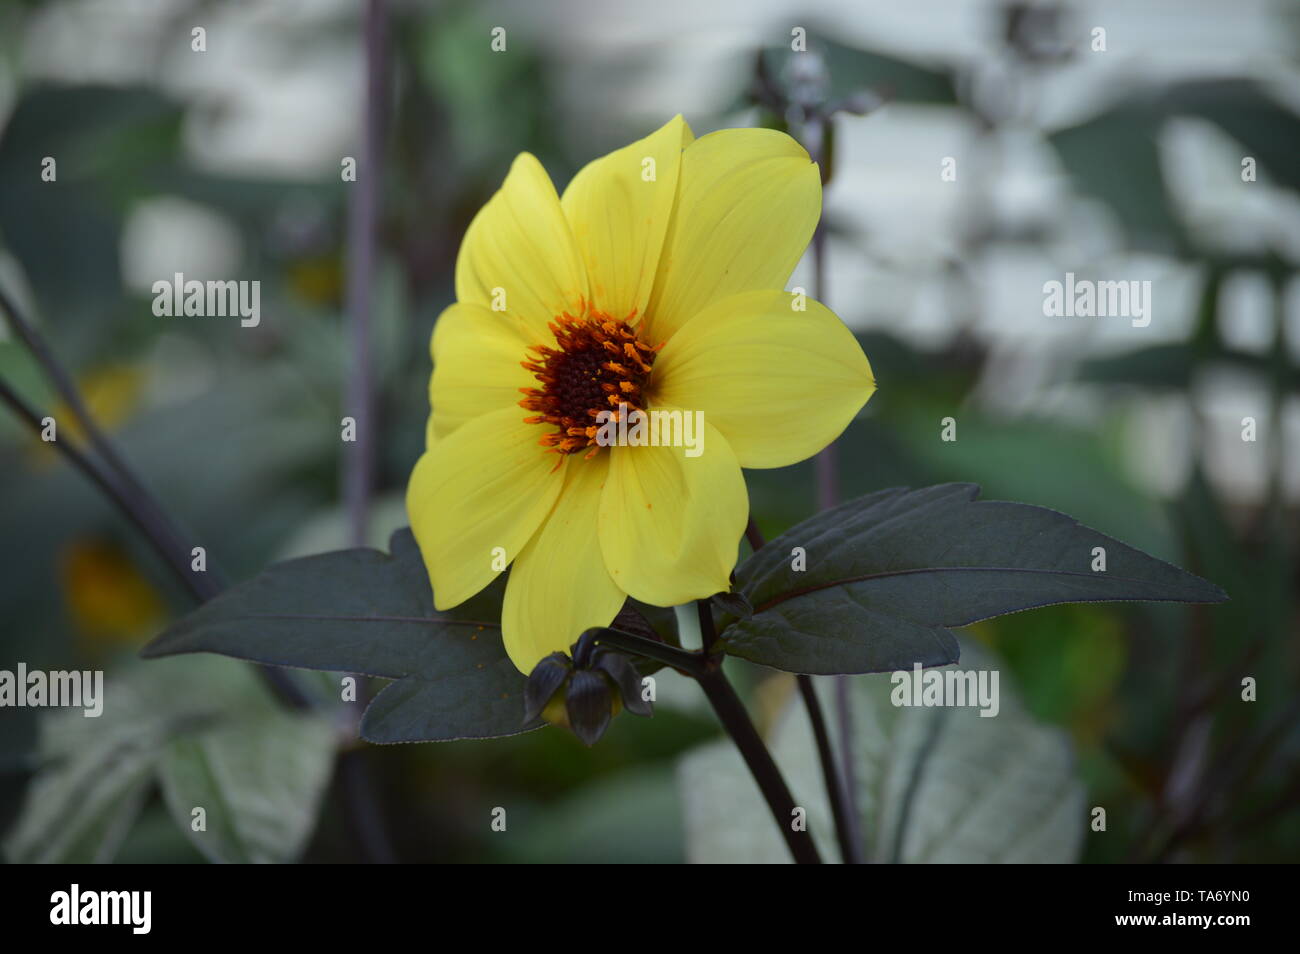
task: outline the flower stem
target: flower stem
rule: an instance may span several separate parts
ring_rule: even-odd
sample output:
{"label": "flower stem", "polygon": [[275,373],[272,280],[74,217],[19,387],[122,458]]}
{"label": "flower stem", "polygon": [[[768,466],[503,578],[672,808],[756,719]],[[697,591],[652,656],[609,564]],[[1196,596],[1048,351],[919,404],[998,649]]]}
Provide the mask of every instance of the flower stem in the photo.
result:
{"label": "flower stem", "polygon": [[696,605],[698,614],[703,654],[707,657],[714,653],[717,638],[710,604],[708,600],[697,600]]}
{"label": "flower stem", "polygon": [[767,802],[779,829],[797,863],[822,863],[808,828],[796,832],[792,825],[795,808],[792,795],[771,755],[722,669],[723,654],[709,657],[708,651],[716,642],[717,637],[708,600],[697,601],[703,643],[705,647],[704,667],[696,677],[724,727],[736,745]]}
{"label": "flower stem", "polygon": [[[383,167],[382,157],[388,80],[388,20],[385,0],[368,0],[363,17],[365,81],[362,109],[363,128],[358,177],[353,184],[347,229],[348,253],[347,299],[350,339],[350,363],[345,384],[346,412],[355,419],[356,442],[344,445],[342,481],[351,544],[357,548],[367,544],[371,501],[375,478],[375,395],[372,364],[372,318],[378,218]],[[352,752],[340,757],[341,796],[353,824],[354,839],[367,861],[392,864],[395,857],[362,752]],[[362,673],[354,673],[358,690],[354,712],[358,723],[371,698],[371,680]]]}
{"label": "flower stem", "polygon": [[755,728],[734,689],[719,667],[711,667],[696,678],[722,724],[739,750],[765,799],[795,861],[799,863],[822,863],[809,830],[795,831],[792,824],[796,807],[789,789],[765,744]]}
{"label": "flower stem", "polygon": [[[856,777],[853,739],[854,727],[849,679],[846,675],[835,676],[836,714],[840,732],[842,778],[831,794],[833,806],[836,798],[834,791],[841,791],[841,797],[851,807],[856,804]],[[820,512],[838,506],[840,496],[838,447],[832,441],[815,459],[817,505]],[[811,156],[822,168],[824,186],[828,184],[830,170],[826,163],[825,148],[832,134],[833,114],[818,109],[803,131]],[[813,287],[814,297],[823,304],[827,304],[826,228],[823,199],[823,216],[819,219],[812,241]],[[837,814],[837,830],[843,820],[841,847],[850,847],[855,855],[862,841],[857,811],[846,811],[842,804]],[[838,774],[824,761],[831,753],[829,747],[822,751],[822,740],[818,740],[829,788],[831,778]],[[816,698],[810,681],[804,699],[813,699],[808,709],[811,719]],[[844,862],[852,863],[846,853]]]}
{"label": "flower stem", "polygon": [[347,286],[350,344],[350,363],[346,383],[345,412],[355,420],[356,442],[344,445],[342,481],[352,547],[366,546],[370,501],[374,479],[375,440],[374,389],[371,363],[372,341],[371,333],[380,187],[383,168],[382,157],[384,114],[387,101],[387,18],[384,0],[368,0],[363,19],[366,70],[363,106],[363,130],[357,179],[351,186],[348,232],[348,269]]}
{"label": "flower stem", "polygon": [[[741,753],[796,861],[800,863],[820,863],[821,859],[809,833],[791,828],[795,807],[792,795],[771,755],[721,668],[723,654],[708,655],[703,651],[690,651],[609,627],[587,630],[583,637],[593,636],[594,641],[627,653],[660,661],[688,675],[699,683],[723,726]],[[717,637],[708,601],[700,599],[697,603],[703,645],[707,647],[715,646]]]}
{"label": "flower stem", "polygon": [[[846,787],[840,777],[823,710],[811,676],[804,674],[797,674],[797,683],[812,726],[825,785],[835,825],[837,839],[842,859],[847,864],[861,863],[860,843],[854,834],[856,826],[852,822],[854,808]],[[764,537],[751,516],[745,532],[746,538],[755,552],[765,545]]]}
{"label": "flower stem", "polygon": [[[71,376],[60,363],[42,336],[26,318],[8,293],[0,288],[0,307],[10,328],[40,365],[60,399],[80,426],[89,446],[104,463],[103,468],[66,441],[54,441],[56,448],[104,490],[153,545],[166,565],[175,573],[186,590],[200,603],[209,599],[226,586],[215,566],[205,574],[190,570],[190,549],[177,527],[136,476],[91,415]],[[10,390],[5,401],[39,434],[41,429],[39,416]]]}
{"label": "flower stem", "polygon": [[[226,587],[216,568],[200,573],[191,569],[191,549],[167,513],[137,477],[92,417],[72,378],[8,293],[0,288],[0,306],[10,327],[39,364],[104,464],[77,449],[69,440],[54,440],[54,447],[98,486],[140,532],[197,603],[206,602]],[[311,701],[285,671],[272,667],[258,666],[258,670],[273,693],[290,709],[308,709]],[[38,434],[42,431],[41,416],[4,382],[0,380],[0,398]]]}
{"label": "flower stem", "polygon": [[588,631],[594,632],[596,641],[624,652],[655,660],[678,669],[696,679],[703,673],[704,659],[699,653],[692,652],[609,627]]}
{"label": "flower stem", "polygon": [[[115,472],[106,469],[67,441],[56,441],[55,446],[72,464],[94,483],[136,528],[153,547],[168,569],[174,571],[187,590],[193,591],[193,583],[189,574],[183,571],[175,558],[176,552],[166,541],[164,534],[145,510],[141,508]],[[39,435],[42,430],[42,416],[19,396],[4,380],[0,378],[0,400],[7,404],[17,417]]]}
{"label": "flower stem", "polygon": [[853,829],[849,819],[854,807],[848,801],[845,788],[837,772],[835,756],[830,741],[825,717],[811,675],[797,674],[798,686],[810,719],[817,747],[819,759],[836,829],[837,840],[843,862],[847,864],[858,864],[862,862],[861,854],[852,834]]}

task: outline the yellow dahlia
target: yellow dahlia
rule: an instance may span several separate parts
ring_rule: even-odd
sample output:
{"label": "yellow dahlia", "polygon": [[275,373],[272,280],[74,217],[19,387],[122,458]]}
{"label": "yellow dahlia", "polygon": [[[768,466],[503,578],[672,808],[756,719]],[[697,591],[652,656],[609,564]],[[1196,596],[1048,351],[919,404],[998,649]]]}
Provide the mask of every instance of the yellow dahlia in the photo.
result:
{"label": "yellow dahlia", "polygon": [[[406,504],[440,610],[459,605],[511,564],[501,615],[509,658],[526,674],[548,653],[567,650],[585,629],[609,624],[629,595],[652,605],[673,606],[727,590],[749,510],[742,469],[786,466],[812,456],[838,436],[875,390],[869,362],[841,321],[821,303],[782,290],[815,231],[821,207],[820,173],[803,148],[783,133],[761,129],[723,130],[696,140],[680,115],[649,136],[586,165],[560,197],[539,162],[527,152],[515,160],[502,186],[467,229],[456,265],[456,302],[442,313],[433,332],[428,443],[410,478]],[[608,446],[596,438],[599,413],[622,410],[703,412],[703,452],[689,457],[680,446]]]}

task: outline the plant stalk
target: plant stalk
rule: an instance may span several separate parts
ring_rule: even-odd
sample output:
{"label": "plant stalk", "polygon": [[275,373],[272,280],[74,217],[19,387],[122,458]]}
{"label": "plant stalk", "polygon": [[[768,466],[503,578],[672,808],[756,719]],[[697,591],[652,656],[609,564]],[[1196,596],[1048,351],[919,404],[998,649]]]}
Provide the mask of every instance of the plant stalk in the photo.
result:
{"label": "plant stalk", "polygon": [[[848,797],[848,792],[839,775],[824,713],[811,676],[804,674],[797,674],[797,683],[812,726],[825,785],[835,825],[837,841],[843,862],[847,864],[862,863],[860,843],[855,836],[856,827],[850,819],[856,818],[854,806]],[[755,553],[765,545],[764,537],[751,516],[744,534]]]}
{"label": "plant stalk", "polygon": [[354,419],[356,442],[344,446],[342,479],[351,546],[363,546],[367,543],[370,501],[374,482],[375,428],[371,333],[380,187],[382,182],[384,117],[387,98],[386,38],[386,5],[384,0],[368,0],[363,19],[366,73],[362,107],[363,129],[356,181],[352,183],[348,227],[348,272],[347,285],[350,344],[350,363],[346,381],[345,412]]}
{"label": "plant stalk", "polygon": [[838,774],[835,756],[830,740],[824,713],[811,676],[804,674],[797,674],[797,683],[809,716],[815,739],[824,782],[831,808],[841,857],[845,864],[861,864],[863,859],[858,845],[853,839],[853,828],[848,818],[854,810],[854,806],[848,803],[845,788]]}
{"label": "plant stalk", "polygon": [[696,678],[723,726],[739,750],[756,782],[795,861],[802,864],[820,864],[821,859],[808,829],[797,831],[793,828],[796,807],[791,793],[764,742],[754,726],[732,686],[718,666]]}
{"label": "plant stalk", "polygon": [[[835,676],[836,715],[840,730],[840,761],[842,776],[823,761],[823,768],[829,788],[833,777],[841,777],[829,794],[835,807],[837,790],[842,801],[836,814],[838,832],[842,820],[844,831],[840,840],[841,848],[850,850],[843,860],[850,864],[850,856],[857,856],[862,840],[858,816],[855,809],[857,788],[853,739],[854,731],[850,685],[847,675]],[[840,497],[838,448],[833,441],[816,456],[815,465],[818,511],[828,510],[838,505]],[[804,137],[812,158],[822,166],[825,186],[829,177],[825,152],[826,143],[831,134],[832,116],[819,108],[804,127]],[[823,304],[827,304],[826,229],[823,210],[813,235],[812,250],[814,297]],[[810,699],[809,714],[815,724],[820,715],[813,712],[817,697],[811,690],[811,677],[800,677],[808,681],[808,691],[801,687],[806,702]],[[819,754],[822,753],[822,739],[818,738]],[[831,754],[828,746],[824,753]]]}
{"label": "plant stalk", "polygon": [[[796,807],[789,789],[766,745],[754,726],[737,694],[722,670],[723,654],[711,656],[700,654],[704,664],[701,671],[695,676],[723,725],[743,757],[797,863],[821,863],[821,859],[807,827],[798,831],[793,828]],[[708,600],[698,600],[702,640],[705,647],[714,646],[717,637]]]}
{"label": "plant stalk", "polygon": [[605,627],[594,631],[596,635],[596,641],[624,652],[655,660],[682,671],[693,678],[699,678],[704,669],[704,659],[700,654],[658,642],[613,628]]}

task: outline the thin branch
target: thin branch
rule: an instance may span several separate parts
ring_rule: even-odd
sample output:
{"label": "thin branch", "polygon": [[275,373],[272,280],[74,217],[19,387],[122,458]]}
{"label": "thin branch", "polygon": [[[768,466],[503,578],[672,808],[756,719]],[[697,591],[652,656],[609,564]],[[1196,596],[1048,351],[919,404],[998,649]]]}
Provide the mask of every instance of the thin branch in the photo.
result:
{"label": "thin branch", "polygon": [[[101,469],[93,460],[67,442],[56,439],[53,443],[58,451],[99,488],[152,545],[166,567],[175,573],[180,581],[189,590],[191,586],[189,575],[180,571],[171,553],[162,543],[155,529],[135,505],[114,475]],[[0,377],[0,400],[10,407],[17,417],[39,435],[43,429],[43,416],[24,401],[8,384],[4,379]]]}
{"label": "thin branch", "polygon": [[363,136],[348,225],[348,311],[350,319],[351,362],[346,385],[345,408],[355,422],[356,441],[346,448],[343,464],[343,488],[352,545],[361,546],[366,543],[370,500],[374,478],[374,399],[371,360],[371,330],[376,252],[376,231],[382,170],[382,150],[387,81],[386,48],[386,12],[384,0],[368,0],[364,21],[365,38],[366,84],[363,111]]}
{"label": "thin branch", "polygon": [[[793,798],[780,772],[731,685],[722,672],[720,655],[710,658],[704,651],[692,652],[609,627],[587,630],[583,638],[593,634],[595,641],[622,651],[658,660],[683,672],[698,682],[745,761],[772,813],[796,861],[800,863],[820,863],[821,859],[808,831],[795,831],[792,826],[795,808]],[[717,638],[707,600],[698,601],[702,640],[705,646],[713,645]]]}
{"label": "thin branch", "polygon": [[848,818],[856,807],[847,802],[845,789],[837,771],[836,762],[822,708],[811,675],[797,674],[798,686],[809,716],[815,738],[825,786],[832,811],[838,844],[843,862],[847,864],[862,864],[860,847],[852,838],[852,826]]}
{"label": "thin branch", "polygon": [[[824,781],[834,820],[837,840],[844,864],[862,863],[860,841],[855,838],[856,826],[851,819],[856,819],[856,810],[840,777],[823,710],[811,676],[798,673],[797,682],[814,734]],[[765,545],[765,539],[751,515],[744,534],[755,553]]]}
{"label": "thin branch", "polygon": [[[375,399],[371,361],[371,322],[373,305],[378,211],[383,168],[382,151],[387,94],[387,13],[385,0],[368,0],[364,17],[366,82],[363,105],[363,137],[348,226],[348,311],[350,318],[351,361],[346,383],[345,407],[354,420],[356,439],[343,459],[343,491],[352,546],[365,546],[368,536],[370,501],[373,489],[375,465]],[[366,858],[374,863],[392,863],[394,855],[369,776],[359,754],[342,758],[341,795],[353,824],[354,837]],[[355,674],[358,687],[356,711],[358,720],[370,701],[371,681],[362,674]]]}
{"label": "thin branch", "polygon": [[839,763],[842,773],[842,794],[847,807],[845,813],[846,837],[852,849],[853,863],[862,863],[861,849],[863,838],[860,815],[857,810],[857,790],[855,734],[850,678],[840,674],[835,681],[836,714],[840,727],[840,756]]}
{"label": "thin branch", "polygon": [[[840,493],[839,484],[838,447],[832,441],[815,457],[816,501],[819,512],[830,509],[839,503]],[[813,297],[825,306],[827,293],[826,281],[825,244],[826,229],[824,221],[819,221],[813,234],[812,247],[812,259],[814,274]]]}
{"label": "thin branch", "polygon": [[[850,807],[856,805],[857,788],[851,689],[848,677],[841,675],[835,678],[836,715],[840,730],[841,761],[843,797]],[[830,510],[840,502],[839,457],[837,445],[833,441],[816,456],[815,465],[818,511]],[[821,166],[824,186],[829,175],[824,152],[831,133],[832,116],[819,108],[804,126],[803,135],[812,157]],[[814,297],[823,304],[827,303],[826,227],[823,208],[812,239],[812,253]],[[858,846],[863,843],[857,811],[848,811],[843,817],[847,827],[845,837],[848,846]],[[834,773],[827,769],[828,779]]]}
{"label": "thin branch", "polygon": [[717,639],[716,630],[712,615],[712,611],[709,600],[697,600],[696,604],[700,628],[703,654],[707,657],[713,654]]}
{"label": "thin branch", "polygon": [[705,658],[699,653],[693,652],[610,627],[605,627],[587,631],[594,633],[597,642],[628,653],[656,660],[697,678],[703,671]]}
{"label": "thin branch", "polygon": [[1204,830],[1207,819],[1217,799],[1247,778],[1252,770],[1263,764],[1265,754],[1274,748],[1278,738],[1300,715],[1300,697],[1296,697],[1276,713],[1255,736],[1226,746],[1223,757],[1204,773],[1204,783],[1194,805],[1185,818],[1150,855],[1149,863],[1163,863],[1185,842]]}
{"label": "thin branch", "polygon": [[[200,603],[208,598],[198,581],[204,575],[191,572],[189,551],[178,547],[167,526],[159,523],[160,508],[144,504],[149,498],[136,492],[138,481],[128,488],[121,475],[105,469],[67,441],[55,440],[54,445],[71,463],[94,483],[141,533],[164,563]],[[283,669],[257,665],[257,670],[266,681],[273,693],[292,709],[304,709],[310,706],[310,700]],[[42,417],[0,378],[0,399],[39,436],[42,430]]]}
{"label": "thin branch", "polygon": [[344,804],[348,807],[347,818],[348,826],[355,841],[362,849],[368,862],[379,864],[392,864],[398,861],[387,832],[374,783],[367,761],[369,753],[366,749],[351,749],[340,754],[337,769],[340,791]]}
{"label": "thin branch", "polygon": [[793,826],[796,807],[788,786],[730,683],[719,667],[713,667],[697,679],[717,716],[739,750],[755,780],[796,862],[801,863],[821,863],[821,859],[808,828],[797,832]]}
{"label": "thin branch", "polygon": [[[142,530],[171,570],[177,574],[186,590],[199,602],[206,601],[226,586],[216,568],[199,574],[191,569],[191,549],[185,542],[181,533],[149,491],[139,480],[94,419],[73,380],[42,336],[26,318],[8,293],[0,287],[0,305],[9,326],[41,366],[62,401],[68,408],[86,436],[89,445],[107,465],[108,471],[101,471],[82,455],[82,460],[113,485],[116,492],[112,495],[118,504]],[[56,441],[56,446],[74,460],[75,449],[66,441]],[[92,478],[102,485],[101,478]]]}

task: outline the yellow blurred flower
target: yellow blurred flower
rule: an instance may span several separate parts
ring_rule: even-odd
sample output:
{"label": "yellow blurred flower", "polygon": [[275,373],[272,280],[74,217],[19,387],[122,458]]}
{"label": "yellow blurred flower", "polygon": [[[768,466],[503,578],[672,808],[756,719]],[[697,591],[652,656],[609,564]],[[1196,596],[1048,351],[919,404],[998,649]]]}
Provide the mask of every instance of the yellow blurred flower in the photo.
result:
{"label": "yellow blurred flower", "polygon": [[80,633],[91,641],[114,645],[141,643],[152,634],[163,619],[164,607],[160,596],[134,565],[126,552],[111,543],[89,539],[75,541],[67,546],[61,556],[60,571],[66,603]]}
{"label": "yellow blurred flower", "polygon": [[[465,236],[456,265],[456,302],[441,314],[433,334],[428,443],[410,478],[406,506],[441,610],[472,597],[512,562],[501,616],[506,650],[523,673],[552,651],[565,651],[587,627],[609,625],[628,595],[657,606],[677,605],[727,589],[749,509],[741,468],[783,467],[813,455],[838,436],[875,390],[869,362],[840,320],[820,303],[781,290],[813,235],[822,207],[818,168],[794,139],[770,129],[727,129],[696,140],[680,115],[649,136],[585,166],[560,197],[539,162],[526,152],[516,159],[502,187],[475,217]],[[632,409],[704,412],[704,452],[694,458],[671,446],[604,446],[596,441],[596,415],[622,403]]]}
{"label": "yellow blurred flower", "polygon": [[337,304],[341,298],[344,284],[342,267],[337,255],[306,258],[293,263],[287,270],[288,283],[295,293],[310,303],[332,305]]}

